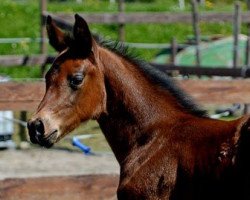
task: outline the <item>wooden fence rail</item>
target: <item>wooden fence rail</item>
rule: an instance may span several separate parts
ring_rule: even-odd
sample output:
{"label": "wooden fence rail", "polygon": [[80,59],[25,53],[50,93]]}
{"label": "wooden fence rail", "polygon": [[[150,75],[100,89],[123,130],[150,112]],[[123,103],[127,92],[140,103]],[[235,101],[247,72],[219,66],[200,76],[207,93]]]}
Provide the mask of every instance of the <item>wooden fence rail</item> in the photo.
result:
{"label": "wooden fence rail", "polygon": [[116,199],[116,192],[119,180],[119,177],[116,175],[84,175],[80,176],[56,176],[46,177],[24,178],[14,178],[10,179],[0,180],[0,199],[9,200],[15,200],[13,199],[23,200],[32,199],[30,200],[53,199],[67,200],[72,199],[72,200],[87,199]]}
{"label": "wooden fence rail", "polygon": [[7,82],[3,83],[0,83],[0,110],[10,110],[21,111],[19,110],[28,111],[34,111],[40,102],[44,94],[45,90],[45,86],[44,82],[26,82],[22,83],[14,82]]}
{"label": "wooden fence rail", "polygon": [[[181,88],[189,94],[198,102],[201,104],[217,104],[219,105],[237,103],[250,103],[250,79],[245,79],[243,80],[179,80],[177,81]],[[0,83],[0,110],[25,110],[34,111],[43,97],[45,90],[45,85],[42,81],[40,82],[28,82],[24,83],[12,82]]]}
{"label": "wooden fence rail", "polygon": [[[119,24],[124,23],[122,24],[155,23],[161,24],[178,23],[187,23],[192,24],[192,17],[191,13],[168,13],[164,12],[148,13],[138,12],[136,13],[82,13],[78,13],[89,23],[112,24]],[[200,22],[213,23],[227,22],[232,23],[234,17],[234,13],[212,12],[205,13],[200,13],[199,20]],[[44,10],[43,15],[45,19],[48,14],[58,21],[65,22],[72,24],[74,21],[74,15],[71,13],[68,14],[60,12],[56,13],[51,13]],[[242,23],[250,23],[250,12],[242,12],[241,15]]]}
{"label": "wooden fence rail", "polygon": [[200,75],[211,76],[222,76],[220,77],[226,76],[235,77],[249,78],[250,76],[250,68],[244,67],[243,66],[238,68],[229,68],[225,66],[218,66],[214,68],[212,68],[208,66],[197,67],[197,66],[174,65],[170,64],[164,64],[150,63],[152,66],[163,72],[172,74],[173,72],[177,72],[178,74],[185,75],[197,75],[202,76]]}
{"label": "wooden fence rail", "polygon": [[[250,68],[246,67],[232,68],[227,68],[227,66],[217,66],[216,68],[212,68],[208,66],[197,67],[193,66],[188,66],[169,64],[164,64],[150,63],[152,66],[165,73],[169,73],[176,72],[179,74],[184,75],[195,75],[216,76],[226,76],[237,77],[250,78]],[[7,67],[9,67],[19,65],[21,66],[24,65],[28,66],[41,65],[51,64],[55,58],[54,56],[38,55],[21,56],[13,55],[8,55],[4,56],[0,56],[0,65]]]}
{"label": "wooden fence rail", "polygon": [[54,56],[40,55],[4,55],[2,56],[0,56],[0,65],[3,66],[7,67],[12,66],[18,66],[16,65],[25,66],[44,65],[47,64],[52,63],[55,57]]}

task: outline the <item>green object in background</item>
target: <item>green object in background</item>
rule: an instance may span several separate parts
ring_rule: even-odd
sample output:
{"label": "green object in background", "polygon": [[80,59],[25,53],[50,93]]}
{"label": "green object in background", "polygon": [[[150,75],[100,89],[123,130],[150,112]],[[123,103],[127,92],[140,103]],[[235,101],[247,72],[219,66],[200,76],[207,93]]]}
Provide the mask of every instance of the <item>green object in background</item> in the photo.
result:
{"label": "green object in background", "polygon": [[[233,37],[228,37],[226,38],[220,39],[212,42],[206,43],[201,43],[200,47],[201,53],[201,66],[211,67],[211,68],[215,67],[222,66],[232,67],[233,61]],[[191,46],[186,48],[179,52],[176,56],[176,64],[179,65],[190,66],[194,66],[196,58],[195,57],[195,50],[196,52],[195,46]],[[246,48],[247,36],[243,35],[239,35],[239,66],[243,66],[245,62],[245,52]],[[159,54],[154,60],[154,62],[163,64],[170,60],[170,55],[172,54]]]}

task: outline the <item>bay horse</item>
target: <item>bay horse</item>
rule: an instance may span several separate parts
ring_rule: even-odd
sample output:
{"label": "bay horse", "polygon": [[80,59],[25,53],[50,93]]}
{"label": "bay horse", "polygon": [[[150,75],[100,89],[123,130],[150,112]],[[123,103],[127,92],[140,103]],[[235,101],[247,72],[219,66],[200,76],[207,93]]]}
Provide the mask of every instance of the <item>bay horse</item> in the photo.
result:
{"label": "bay horse", "polygon": [[50,16],[47,17],[47,30],[50,43],[59,53],[45,77],[46,81],[46,92],[36,112],[28,123],[29,135],[32,142],[48,148],[82,123],[90,119],[97,120],[120,166],[120,179],[117,194],[118,200],[153,200],[157,199],[172,200],[209,200],[250,199],[250,121],[248,115],[232,121],[222,121],[209,118],[206,113],[193,102],[167,75],[160,73],[144,62],[131,56],[122,45],[102,41],[94,38],[85,20],[76,13],[74,26],[71,34],[66,33],[58,27]]}

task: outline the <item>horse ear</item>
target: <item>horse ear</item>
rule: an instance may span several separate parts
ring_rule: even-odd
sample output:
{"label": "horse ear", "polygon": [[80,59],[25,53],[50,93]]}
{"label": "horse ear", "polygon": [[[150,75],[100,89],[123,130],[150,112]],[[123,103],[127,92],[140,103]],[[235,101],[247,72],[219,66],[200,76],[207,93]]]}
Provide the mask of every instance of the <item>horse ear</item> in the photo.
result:
{"label": "horse ear", "polygon": [[51,16],[49,15],[47,18],[46,25],[49,41],[49,42],[53,48],[54,47],[58,52],[60,52],[67,48],[69,46],[66,43],[66,38],[65,34],[61,29],[57,27],[54,21],[53,21]]}
{"label": "horse ear", "polygon": [[92,49],[92,36],[87,23],[80,15],[76,14],[75,17],[75,23],[73,28],[73,32],[75,43],[75,48],[81,52],[78,53],[82,53],[85,55],[90,53]]}

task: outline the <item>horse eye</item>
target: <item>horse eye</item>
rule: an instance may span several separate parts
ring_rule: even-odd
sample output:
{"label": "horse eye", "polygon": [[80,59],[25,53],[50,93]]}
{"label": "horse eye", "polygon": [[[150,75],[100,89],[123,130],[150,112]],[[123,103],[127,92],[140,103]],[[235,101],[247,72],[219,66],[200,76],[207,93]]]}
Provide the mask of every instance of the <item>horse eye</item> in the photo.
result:
{"label": "horse eye", "polygon": [[58,70],[60,67],[61,66],[57,63],[54,63],[53,65],[54,69]]}
{"label": "horse eye", "polygon": [[74,75],[76,76],[71,76],[69,79],[69,84],[72,89],[76,90],[80,84],[81,84],[83,80],[83,76],[81,75]]}

